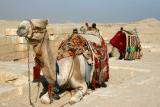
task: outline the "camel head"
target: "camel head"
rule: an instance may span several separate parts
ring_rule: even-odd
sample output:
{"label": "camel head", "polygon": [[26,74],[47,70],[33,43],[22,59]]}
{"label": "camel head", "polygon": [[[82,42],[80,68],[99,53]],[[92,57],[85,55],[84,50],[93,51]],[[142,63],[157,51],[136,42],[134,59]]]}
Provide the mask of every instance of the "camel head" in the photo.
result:
{"label": "camel head", "polygon": [[26,39],[33,40],[42,40],[44,38],[44,34],[47,30],[46,31],[46,27],[48,24],[48,20],[37,19],[33,19],[31,20],[25,20],[21,22],[19,26],[17,31],[17,35],[21,37],[25,37]]}

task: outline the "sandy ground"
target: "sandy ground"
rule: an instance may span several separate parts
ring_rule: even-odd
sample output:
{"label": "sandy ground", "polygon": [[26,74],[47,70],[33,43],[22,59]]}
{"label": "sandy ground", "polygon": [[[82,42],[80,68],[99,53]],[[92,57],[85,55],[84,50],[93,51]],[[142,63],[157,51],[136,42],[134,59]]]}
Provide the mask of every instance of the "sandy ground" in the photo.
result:
{"label": "sandy ground", "polygon": [[[159,99],[160,95],[160,71],[159,73],[160,65],[160,35],[160,21],[153,19],[149,19],[136,22],[125,24],[124,23],[114,24],[101,25],[100,28],[104,31],[103,36],[108,41],[118,29],[123,25],[125,29],[132,29],[136,27],[138,30],[143,49],[143,55],[142,59],[138,60],[131,61],[117,60],[117,57],[112,58],[109,60],[110,70],[110,79],[107,83],[107,88],[100,88],[93,91],[89,91],[89,94],[84,97],[79,103],[73,105],[69,105],[68,102],[71,95],[69,92],[66,92],[61,95],[61,100],[55,101],[50,105],[45,105],[40,103],[39,99],[37,100],[36,107],[71,107],[69,106],[78,107],[160,107],[160,101]],[[30,107],[28,97],[28,90],[26,80],[20,85],[15,87],[23,87],[22,92],[17,91],[13,91],[9,94],[5,94],[9,97],[0,95],[0,107]],[[0,71],[10,71],[21,72],[21,75],[27,76],[24,60],[17,62],[1,62]],[[38,91],[38,88],[35,83],[32,83],[32,101],[35,102]],[[62,40],[62,36],[58,37],[55,41],[54,47]],[[0,89],[3,88],[4,83],[0,83]],[[14,67],[16,69],[10,69]],[[39,90],[41,91],[42,86]],[[9,66],[8,70],[6,68]],[[17,69],[21,68],[21,70]]]}

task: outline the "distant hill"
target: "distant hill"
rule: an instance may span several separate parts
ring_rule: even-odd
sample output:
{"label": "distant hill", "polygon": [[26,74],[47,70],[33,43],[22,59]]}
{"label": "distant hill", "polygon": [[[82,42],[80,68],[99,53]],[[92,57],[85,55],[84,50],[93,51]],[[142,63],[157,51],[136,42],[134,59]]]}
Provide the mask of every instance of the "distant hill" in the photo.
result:
{"label": "distant hill", "polygon": [[158,19],[154,18],[150,18],[146,19],[140,20],[140,22],[148,23],[153,22],[160,22]]}
{"label": "distant hill", "polygon": [[151,27],[157,26],[155,27],[160,26],[160,21],[158,19],[152,18],[148,18],[150,19],[146,19],[138,21],[138,23],[139,23],[143,24],[141,23],[146,24]]}

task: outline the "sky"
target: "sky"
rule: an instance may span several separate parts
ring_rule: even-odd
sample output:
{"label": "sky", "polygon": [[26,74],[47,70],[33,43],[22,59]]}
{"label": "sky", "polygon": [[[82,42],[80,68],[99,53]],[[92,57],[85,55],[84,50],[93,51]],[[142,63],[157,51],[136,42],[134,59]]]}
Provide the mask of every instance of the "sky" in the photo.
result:
{"label": "sky", "polygon": [[92,22],[108,23],[111,22],[130,22],[148,18],[153,18],[160,19],[160,0],[0,0],[0,19],[11,20],[20,20],[38,18],[42,18],[47,19],[51,22],[54,23],[75,22],[87,22],[85,21]]}

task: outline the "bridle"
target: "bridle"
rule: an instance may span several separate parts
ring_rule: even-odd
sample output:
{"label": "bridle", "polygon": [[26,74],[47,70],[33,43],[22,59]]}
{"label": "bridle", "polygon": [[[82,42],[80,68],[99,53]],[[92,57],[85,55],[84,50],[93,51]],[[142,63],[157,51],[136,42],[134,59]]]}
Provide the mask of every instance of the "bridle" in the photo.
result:
{"label": "bridle", "polygon": [[[29,45],[30,44],[34,44],[35,41],[37,44],[40,43],[40,46],[37,52],[36,53],[36,59],[38,56],[38,59],[41,55],[40,52],[41,54],[41,49],[44,42],[45,37],[47,33],[47,29],[45,28],[41,28],[34,26],[33,22],[31,20],[27,20],[29,23],[31,27],[31,36],[29,37],[25,37]],[[33,39],[33,37],[35,33],[43,33],[43,38],[40,40]],[[36,46],[33,46],[34,49],[37,45],[34,45]]]}
{"label": "bridle", "polygon": [[[25,20],[28,21],[31,27],[31,36],[29,37],[25,37],[27,40],[32,42],[33,41],[39,42],[43,41],[44,38],[47,32],[47,29],[45,28],[41,28],[34,26],[33,22],[30,20]],[[44,35],[42,40],[38,40],[34,39],[33,38],[34,33],[44,33]]]}

